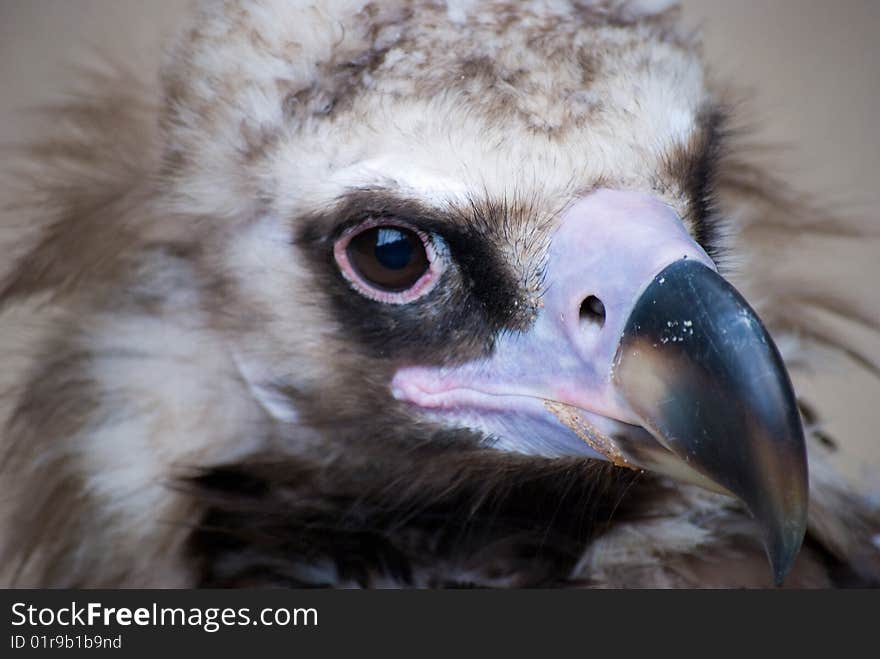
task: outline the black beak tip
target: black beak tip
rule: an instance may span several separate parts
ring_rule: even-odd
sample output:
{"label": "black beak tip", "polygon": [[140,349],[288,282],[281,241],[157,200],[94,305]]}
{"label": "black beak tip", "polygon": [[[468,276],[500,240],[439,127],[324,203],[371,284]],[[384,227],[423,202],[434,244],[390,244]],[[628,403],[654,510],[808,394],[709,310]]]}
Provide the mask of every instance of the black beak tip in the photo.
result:
{"label": "black beak tip", "polygon": [[772,527],[765,530],[765,538],[767,554],[773,573],[774,582],[777,587],[782,586],[786,578],[790,573],[794,566],[805,535],[806,525],[806,508],[801,513],[789,516],[787,522],[781,526]]}
{"label": "black beak tip", "polygon": [[775,547],[768,550],[768,556],[771,564],[775,586],[780,587],[784,584],[785,579],[792,569],[800,547],[800,541],[795,542],[787,542],[778,547]]}
{"label": "black beak tip", "polygon": [[793,567],[805,534],[808,493],[807,459],[802,426],[791,383],[780,353],[755,312],[735,289],[716,272],[694,261],[679,261],[665,268],[644,292],[635,305],[621,339],[614,374],[615,382],[642,424],[691,467],[741,500],[760,524],[775,583],[780,586]]}

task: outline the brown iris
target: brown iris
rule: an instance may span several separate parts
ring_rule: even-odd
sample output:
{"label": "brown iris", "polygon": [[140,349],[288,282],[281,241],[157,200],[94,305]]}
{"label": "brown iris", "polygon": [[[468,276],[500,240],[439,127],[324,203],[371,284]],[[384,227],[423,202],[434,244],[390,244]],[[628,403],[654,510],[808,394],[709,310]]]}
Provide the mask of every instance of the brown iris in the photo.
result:
{"label": "brown iris", "polygon": [[420,236],[415,232],[402,227],[390,225],[380,225],[365,230],[353,237],[347,246],[346,254],[354,270],[365,282],[379,290],[389,292],[402,292],[414,286],[430,267],[425,244]]}

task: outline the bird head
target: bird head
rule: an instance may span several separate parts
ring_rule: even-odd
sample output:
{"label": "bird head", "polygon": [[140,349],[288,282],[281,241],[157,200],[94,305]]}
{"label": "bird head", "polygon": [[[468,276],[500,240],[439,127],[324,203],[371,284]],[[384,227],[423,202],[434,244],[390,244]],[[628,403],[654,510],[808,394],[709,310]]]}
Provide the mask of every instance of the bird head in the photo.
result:
{"label": "bird head", "polygon": [[427,444],[555,458],[568,455],[610,461],[623,468],[650,470],[740,498],[759,523],[777,581],[789,570],[805,533],[807,468],[802,428],[786,367],[758,315],[726,279],[720,256],[731,248],[714,204],[714,169],[725,146],[724,109],[709,87],[692,39],[673,28],[667,13],[611,3],[295,3],[266,1],[206,6],[164,70],[164,167],[169,209],[205,217],[201,256],[225,302],[247,312],[218,318],[236,330],[229,352],[254,395],[277,422],[313,431],[288,448],[326,456],[346,456],[382,441],[387,452]]}

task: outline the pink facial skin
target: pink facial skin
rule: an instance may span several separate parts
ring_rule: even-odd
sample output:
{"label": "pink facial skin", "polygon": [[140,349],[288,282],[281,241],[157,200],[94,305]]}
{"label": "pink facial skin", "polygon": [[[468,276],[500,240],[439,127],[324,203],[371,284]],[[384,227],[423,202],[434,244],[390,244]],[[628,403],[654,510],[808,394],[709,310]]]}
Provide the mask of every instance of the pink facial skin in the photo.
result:
{"label": "pink facial skin", "polygon": [[[334,256],[342,274],[362,295],[379,302],[391,304],[406,304],[428,293],[434,286],[442,273],[443,263],[437,256],[433,243],[427,235],[403,223],[381,218],[373,218],[345,231],[334,245]],[[390,226],[408,230],[417,234],[425,249],[429,267],[419,280],[411,287],[403,291],[397,292],[384,291],[373,286],[362,277],[350,261],[347,252],[348,245],[353,238],[362,232],[378,226]]]}
{"label": "pink facial skin", "polygon": [[[584,417],[603,432],[612,433],[623,423],[636,425],[640,422],[611,382],[613,363],[627,319],[640,295],[662,269],[680,259],[694,259],[714,269],[711,259],[689,235],[675,211],[649,194],[601,189],[573,203],[563,215],[550,243],[542,309],[530,330],[501,336],[490,358],[448,368],[402,367],[392,380],[392,395],[421,409],[425,415],[443,423],[473,428],[495,438],[497,447],[524,453],[553,456],[571,454],[599,456],[545,409],[544,401],[560,402],[584,410]],[[604,304],[604,323],[580,314],[582,302],[593,295]]]}

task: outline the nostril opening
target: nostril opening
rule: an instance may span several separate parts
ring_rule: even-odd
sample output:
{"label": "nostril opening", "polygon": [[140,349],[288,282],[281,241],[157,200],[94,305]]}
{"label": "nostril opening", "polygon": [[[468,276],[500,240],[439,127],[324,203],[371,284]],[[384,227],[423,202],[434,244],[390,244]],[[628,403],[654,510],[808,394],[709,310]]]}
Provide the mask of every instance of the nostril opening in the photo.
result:
{"label": "nostril opening", "polygon": [[579,317],[582,324],[588,323],[597,325],[601,328],[604,324],[605,320],[605,308],[603,303],[595,296],[589,296],[582,301],[579,312]]}

